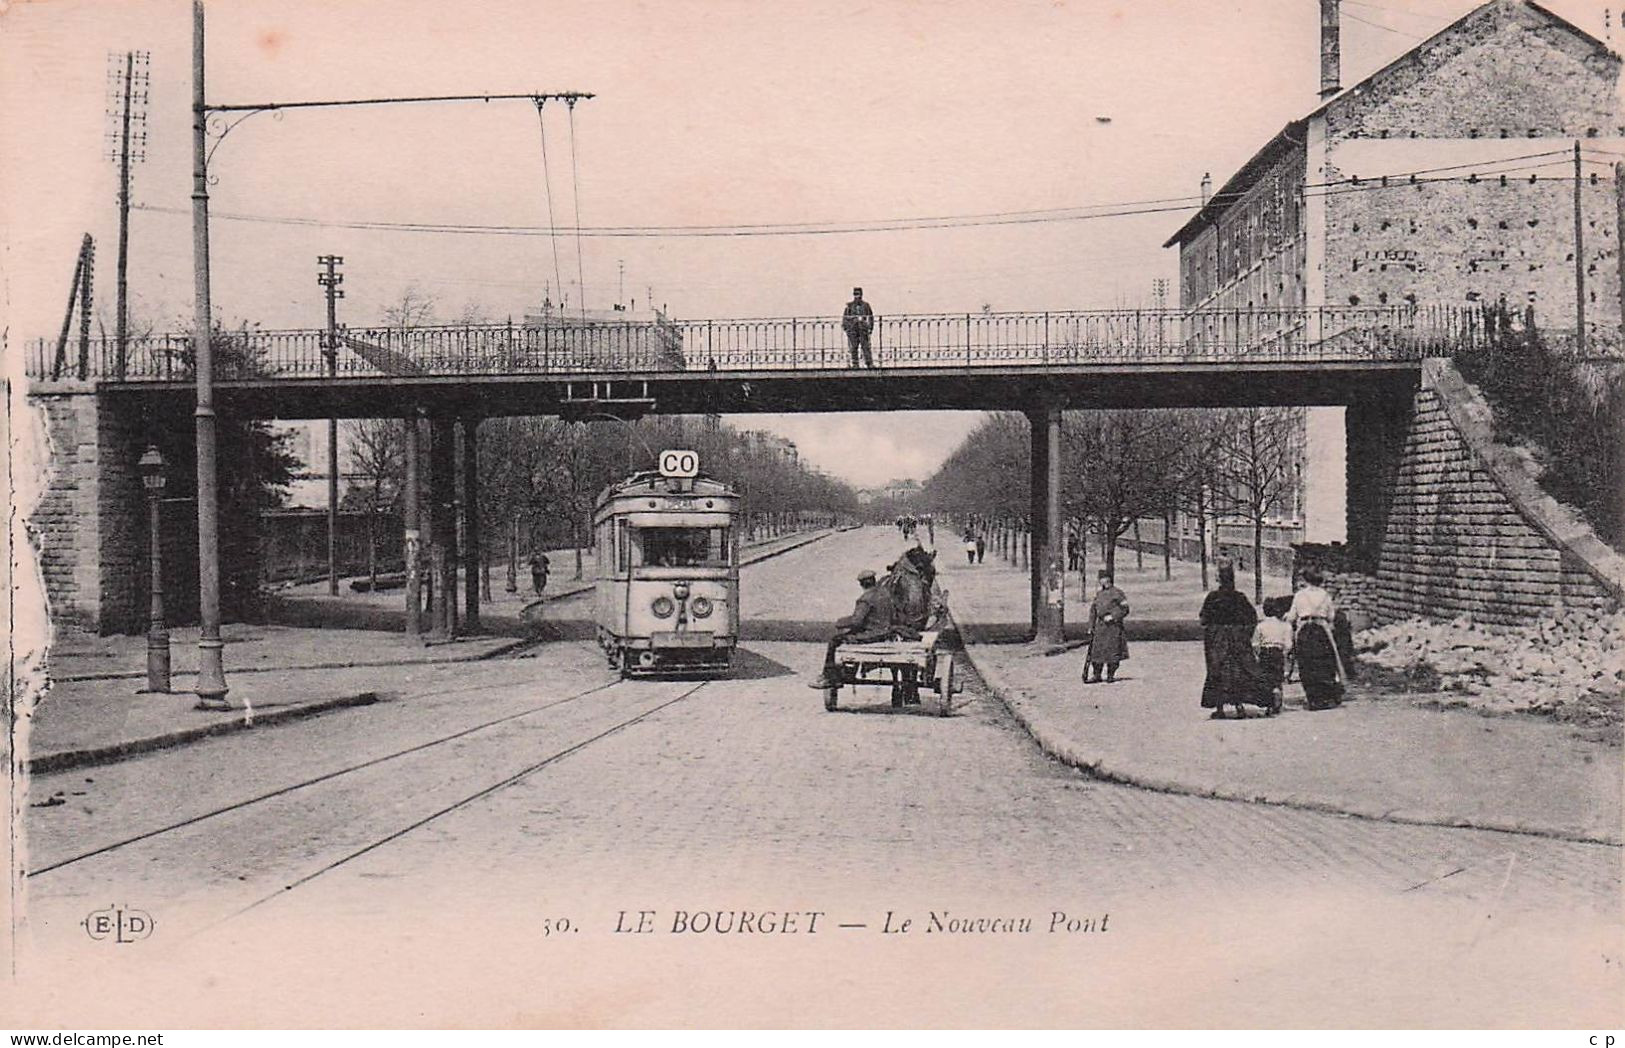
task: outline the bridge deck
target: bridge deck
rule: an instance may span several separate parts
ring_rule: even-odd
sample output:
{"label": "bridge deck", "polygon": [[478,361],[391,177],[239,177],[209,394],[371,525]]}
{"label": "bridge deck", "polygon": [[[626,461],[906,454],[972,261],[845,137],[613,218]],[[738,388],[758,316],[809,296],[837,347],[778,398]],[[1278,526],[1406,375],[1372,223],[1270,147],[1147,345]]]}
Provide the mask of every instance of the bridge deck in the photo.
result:
{"label": "bridge deck", "polygon": [[[575,323],[555,317],[545,324],[402,328],[341,328],[333,346],[325,329],[220,331],[215,337],[216,375],[223,407],[273,416],[395,415],[425,401],[436,410],[507,414],[558,413],[589,403],[609,413],[637,413],[651,399],[659,412],[734,412],[1018,407],[1043,394],[1076,406],[1345,403],[1362,380],[1413,374],[1424,356],[1451,355],[1485,340],[1484,319],[1473,309],[1404,306],[1185,312],[1141,310],[877,317],[869,341],[875,367],[857,367],[839,318]],[[42,392],[63,381],[95,383],[99,389],[166,399],[184,397],[192,380],[192,345],[183,333],[133,339],[122,354],[110,339],[65,343],[36,342],[29,348],[28,373]]]}

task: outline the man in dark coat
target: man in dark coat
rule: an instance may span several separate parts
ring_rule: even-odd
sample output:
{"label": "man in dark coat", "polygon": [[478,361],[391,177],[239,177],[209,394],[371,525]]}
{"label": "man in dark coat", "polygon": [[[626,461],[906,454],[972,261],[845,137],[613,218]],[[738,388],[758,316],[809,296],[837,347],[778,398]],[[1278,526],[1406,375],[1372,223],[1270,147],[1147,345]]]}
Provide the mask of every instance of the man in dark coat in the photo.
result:
{"label": "man in dark coat", "polygon": [[1100,589],[1090,607],[1089,622],[1090,641],[1083,679],[1085,683],[1101,682],[1102,667],[1105,667],[1105,682],[1113,682],[1119,663],[1129,657],[1123,623],[1129,612],[1129,606],[1125,594],[1115,586],[1111,574],[1103,569],[1099,573]]}
{"label": "man in dark coat", "polygon": [[890,639],[894,623],[894,611],[889,594],[884,587],[878,586],[875,572],[867,569],[859,573],[858,580],[862,589],[851,615],[836,621],[836,631],[828,643],[823,669],[819,677],[808,683],[811,688],[824,689],[839,684],[840,673],[835,660],[836,651],[842,644],[871,642]]}
{"label": "man in dark coat", "polygon": [[852,301],[846,305],[843,313],[842,326],[848,340],[854,369],[860,365],[859,352],[861,347],[863,365],[871,368],[875,366],[872,356],[870,338],[874,323],[872,307],[864,300],[862,287],[854,287]]}

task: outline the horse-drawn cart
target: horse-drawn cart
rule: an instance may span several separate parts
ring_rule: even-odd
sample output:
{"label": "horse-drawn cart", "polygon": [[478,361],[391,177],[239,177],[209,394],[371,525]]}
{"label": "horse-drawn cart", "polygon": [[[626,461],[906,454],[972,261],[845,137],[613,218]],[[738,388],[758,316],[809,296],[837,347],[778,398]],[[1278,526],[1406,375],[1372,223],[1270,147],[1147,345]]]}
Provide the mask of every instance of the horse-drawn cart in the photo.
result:
{"label": "horse-drawn cart", "polygon": [[843,686],[873,685],[891,687],[891,705],[896,708],[920,704],[920,691],[932,691],[938,696],[937,713],[941,716],[949,716],[958,685],[955,679],[953,653],[938,644],[940,630],[929,630],[921,633],[919,640],[896,640],[847,644],[837,649],[836,659],[840,674],[839,681],[824,688],[825,710],[837,710],[839,689]]}

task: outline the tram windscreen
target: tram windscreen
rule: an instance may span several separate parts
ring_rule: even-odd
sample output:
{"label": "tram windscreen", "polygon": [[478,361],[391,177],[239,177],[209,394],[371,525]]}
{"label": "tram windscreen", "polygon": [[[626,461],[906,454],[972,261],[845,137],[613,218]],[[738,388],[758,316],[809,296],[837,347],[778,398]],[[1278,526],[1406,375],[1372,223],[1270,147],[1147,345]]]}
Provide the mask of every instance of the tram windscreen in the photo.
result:
{"label": "tram windscreen", "polygon": [[688,567],[727,567],[731,559],[730,529],[726,527],[642,527],[633,529],[633,566]]}

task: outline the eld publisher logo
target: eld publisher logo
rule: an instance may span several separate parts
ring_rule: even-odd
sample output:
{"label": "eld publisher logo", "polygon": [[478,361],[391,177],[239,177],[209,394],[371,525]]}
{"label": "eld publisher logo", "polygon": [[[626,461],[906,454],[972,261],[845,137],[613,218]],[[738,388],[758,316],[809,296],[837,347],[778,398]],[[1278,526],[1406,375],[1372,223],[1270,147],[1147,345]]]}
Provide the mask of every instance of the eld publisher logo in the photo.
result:
{"label": "eld publisher logo", "polygon": [[155,924],[150,914],[138,909],[111,906],[107,908],[94,911],[80,922],[91,939],[98,941],[110,941],[120,944],[126,944],[143,940],[151,935]]}

